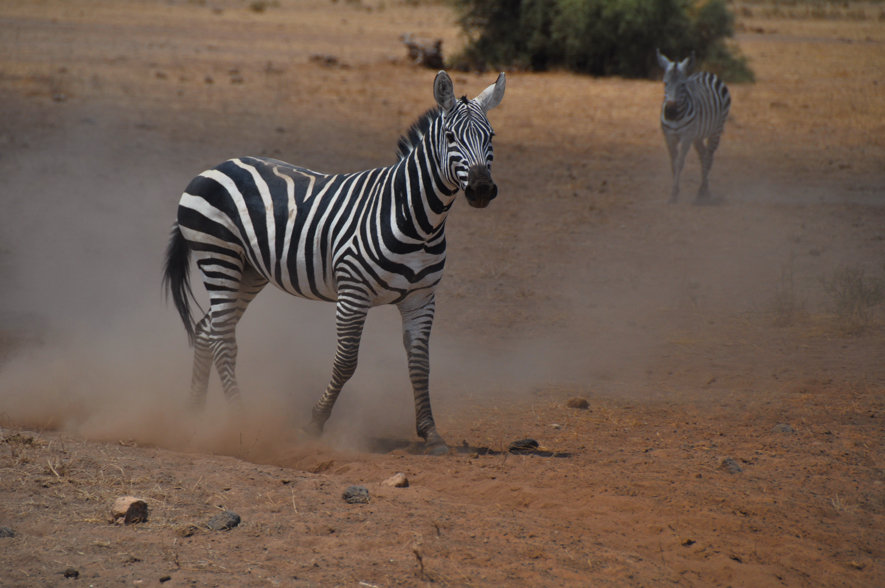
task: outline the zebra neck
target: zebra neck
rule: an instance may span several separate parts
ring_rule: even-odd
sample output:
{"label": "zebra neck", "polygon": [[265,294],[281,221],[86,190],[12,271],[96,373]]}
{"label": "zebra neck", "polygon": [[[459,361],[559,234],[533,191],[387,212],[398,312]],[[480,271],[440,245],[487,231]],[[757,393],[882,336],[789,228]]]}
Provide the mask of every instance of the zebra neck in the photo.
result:
{"label": "zebra neck", "polygon": [[[448,213],[458,191],[457,187],[446,180],[443,172],[440,168],[435,129],[435,125],[410,152],[394,166],[392,177],[393,184],[391,192],[401,228],[410,228],[414,231],[413,236],[428,240],[436,237],[443,228]],[[404,221],[411,227],[403,227]]]}

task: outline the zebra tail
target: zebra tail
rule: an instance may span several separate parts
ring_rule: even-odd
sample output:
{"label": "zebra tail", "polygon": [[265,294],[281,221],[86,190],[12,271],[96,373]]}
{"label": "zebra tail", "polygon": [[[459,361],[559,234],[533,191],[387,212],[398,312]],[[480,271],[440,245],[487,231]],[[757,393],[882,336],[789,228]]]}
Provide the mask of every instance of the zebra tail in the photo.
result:
{"label": "zebra tail", "polygon": [[177,223],[174,223],[171,234],[171,238],[167,248],[163,280],[163,285],[167,298],[171,294],[175,306],[184,324],[188,337],[189,344],[193,346],[195,333],[193,320],[191,315],[190,302],[194,297],[190,284],[190,247],[181,232]]}

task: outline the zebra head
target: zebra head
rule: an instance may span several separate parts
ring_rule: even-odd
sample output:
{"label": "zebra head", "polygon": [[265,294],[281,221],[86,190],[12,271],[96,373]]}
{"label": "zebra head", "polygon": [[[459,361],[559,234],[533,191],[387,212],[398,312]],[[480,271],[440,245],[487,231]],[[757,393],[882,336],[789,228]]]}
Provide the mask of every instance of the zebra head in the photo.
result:
{"label": "zebra head", "polygon": [[456,99],[451,78],[443,71],[439,71],[434,82],[434,96],[441,110],[440,156],[441,167],[446,180],[464,191],[469,204],[474,207],[485,208],[497,194],[497,187],[491,176],[491,165],[493,158],[492,138],[494,133],[487,118],[487,112],[499,104],[505,91],[505,74],[501,73],[495,82],[471,101],[466,98]]}
{"label": "zebra head", "polygon": [[685,85],[695,61],[694,53],[680,62],[671,61],[657,49],[657,59],[660,66],[664,71],[663,79],[665,86],[665,94],[663,108],[664,117],[668,120],[677,120],[681,117],[680,104],[685,103],[682,99],[685,92]]}

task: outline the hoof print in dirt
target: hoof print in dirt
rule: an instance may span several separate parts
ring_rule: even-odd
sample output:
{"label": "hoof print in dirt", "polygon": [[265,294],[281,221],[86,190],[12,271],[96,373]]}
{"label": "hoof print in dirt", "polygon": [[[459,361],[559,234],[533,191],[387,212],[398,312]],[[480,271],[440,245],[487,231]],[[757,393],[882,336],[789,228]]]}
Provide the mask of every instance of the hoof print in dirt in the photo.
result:
{"label": "hoof print in dirt", "polygon": [[354,485],[347,488],[343,494],[343,499],[350,504],[364,504],[369,502],[369,493],[368,489],[362,486],[358,486]]}
{"label": "hoof print in dirt", "polygon": [[15,537],[16,533],[12,528],[4,526],[0,526],[0,538],[10,538]]}
{"label": "hoof print in dirt", "polygon": [[589,409],[589,403],[586,399],[579,397],[575,397],[570,399],[566,402],[566,406],[569,408],[584,410]]}
{"label": "hoof print in dirt", "polygon": [[201,530],[196,525],[190,524],[186,524],[176,528],[175,532],[177,536],[185,538],[193,536]]}
{"label": "hoof print in dirt", "polygon": [[740,473],[743,471],[740,465],[732,458],[726,458],[722,460],[719,469],[723,470],[731,474],[735,474]]}
{"label": "hoof print in dirt", "polygon": [[217,531],[221,531],[233,529],[239,525],[241,521],[240,516],[233,512],[229,511],[224,511],[214,516],[208,521],[207,526],[210,530]]}
{"label": "hoof print in dirt", "polygon": [[382,482],[382,485],[391,487],[404,488],[409,486],[409,481],[405,474],[401,472],[399,472]]}
{"label": "hoof print in dirt", "polygon": [[135,497],[129,496],[124,496],[116,499],[112,508],[112,518],[114,523],[127,525],[141,523],[147,521],[148,517],[148,507],[145,501]]}

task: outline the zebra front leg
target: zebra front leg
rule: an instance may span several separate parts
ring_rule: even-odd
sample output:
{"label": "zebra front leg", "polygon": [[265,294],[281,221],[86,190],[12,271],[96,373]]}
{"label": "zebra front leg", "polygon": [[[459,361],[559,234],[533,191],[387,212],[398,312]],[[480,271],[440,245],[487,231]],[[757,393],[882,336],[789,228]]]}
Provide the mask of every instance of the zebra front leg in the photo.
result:
{"label": "zebra front leg", "polygon": [[677,202],[679,193],[679,177],[684,161],[684,155],[680,162],[679,149],[679,136],[674,134],[670,134],[665,131],[665,138],[671,165],[672,184],[671,195],[669,202],[673,203]]}
{"label": "zebra front leg", "polygon": [[703,204],[710,202],[710,194],[708,182],[709,173],[712,166],[713,154],[718,146],[719,140],[719,136],[715,135],[708,138],[705,144],[702,138],[697,139],[694,143],[696,149],[701,163],[701,184],[697,194],[696,203]]}
{"label": "zebra front leg", "polygon": [[368,302],[362,299],[354,299],[339,292],[339,298],[336,309],[337,346],[331,379],[325,391],[312,410],[312,420],[304,429],[309,433],[316,436],[321,434],[344,384],[350,379],[356,370],[361,336],[369,306]]}
{"label": "zebra front leg", "polygon": [[194,339],[194,358],[189,405],[192,410],[197,411],[204,408],[208,390],[209,378],[213,355],[211,347],[210,332],[210,317],[208,312],[196,325]]}
{"label": "zebra front leg", "polygon": [[429,338],[435,311],[435,302],[432,292],[422,300],[399,304],[403,327],[403,341],[407,355],[410,379],[413,388],[416,416],[416,428],[418,435],[425,439],[426,453],[434,455],[443,455],[448,453],[448,447],[436,429],[431,407],[429,391]]}

